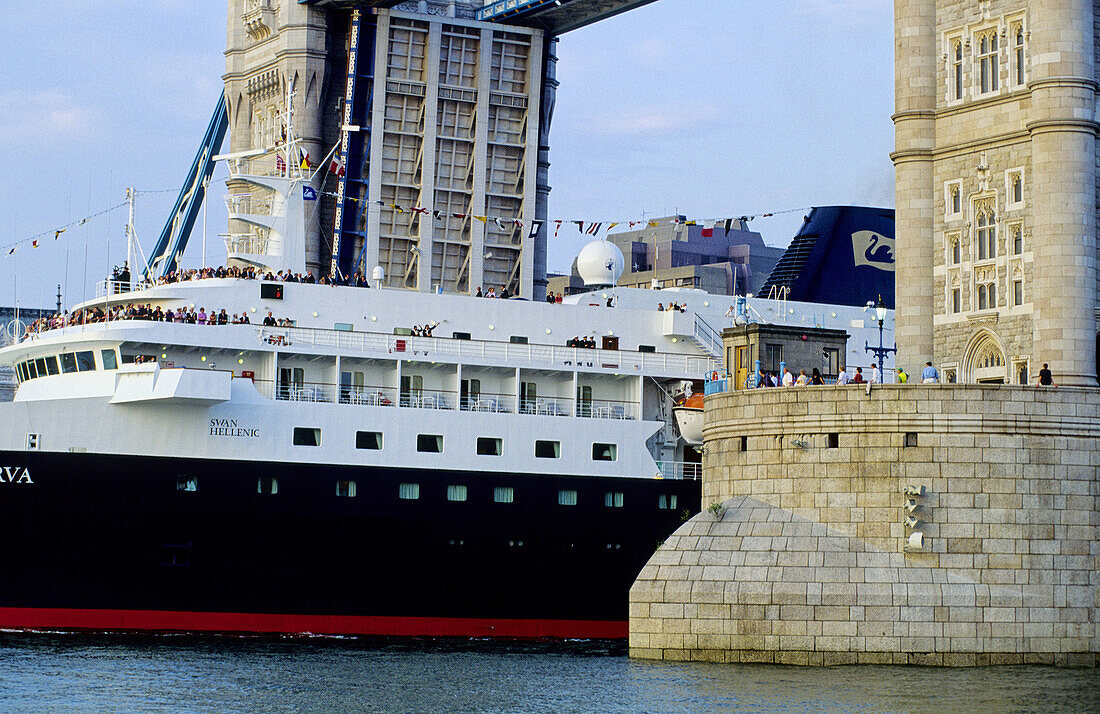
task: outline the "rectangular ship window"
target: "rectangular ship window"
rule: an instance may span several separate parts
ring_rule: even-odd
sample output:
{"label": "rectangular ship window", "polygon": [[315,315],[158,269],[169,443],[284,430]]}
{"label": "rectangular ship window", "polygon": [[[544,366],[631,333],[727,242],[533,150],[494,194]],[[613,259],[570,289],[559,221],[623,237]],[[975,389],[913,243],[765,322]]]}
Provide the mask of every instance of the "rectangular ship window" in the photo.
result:
{"label": "rectangular ship window", "polygon": [[184,474],[177,475],[176,490],[182,492],[196,492],[198,489],[198,481],[197,477]]}
{"label": "rectangular ship window", "polygon": [[511,487],[494,487],[494,502],[501,503],[514,503],[514,489]]}
{"label": "rectangular ship window", "polygon": [[476,443],[476,453],[479,455],[498,456],[502,456],[502,438],[478,437]]}
{"label": "rectangular ship window", "polygon": [[427,453],[443,453],[443,435],[417,434],[417,451]]}
{"label": "rectangular ship window", "polygon": [[26,446],[27,450],[38,450],[39,446],[40,439],[40,435],[36,433],[28,433],[27,435]]}
{"label": "rectangular ship window", "polygon": [[420,496],[420,487],[418,483],[401,483],[399,486],[399,490],[398,495],[401,500],[418,500]]}
{"label": "rectangular ship window", "polygon": [[592,447],[592,459],[599,461],[615,461],[617,456],[617,446],[614,444],[598,443],[594,443]]}
{"label": "rectangular ship window", "polygon": [[297,446],[309,446],[313,447],[320,446],[321,438],[321,430],[318,428],[295,427],[293,433],[293,444]]}
{"label": "rectangular ship window", "polygon": [[81,372],[86,371],[95,371],[95,364],[94,353],[91,351],[82,351],[76,353],[77,370]]}
{"label": "rectangular ship window", "polygon": [[624,501],[624,496],[623,492],[605,492],[605,507],[614,508],[619,508],[623,507]]}
{"label": "rectangular ship window", "polygon": [[336,496],[339,497],[353,498],[357,496],[357,483],[353,480],[336,481]]}
{"label": "rectangular ship window", "polygon": [[447,490],[447,501],[463,502],[467,500],[467,485],[448,485]]}
{"label": "rectangular ship window", "polygon": [[104,370],[113,370],[117,369],[117,359],[115,351],[112,349],[105,349],[101,351],[102,362]]}
{"label": "rectangular ship window", "polygon": [[44,358],[37,358],[35,361],[36,370],[39,377],[43,376],[47,376],[47,370]]}
{"label": "rectangular ship window", "polygon": [[356,449],[381,450],[383,443],[382,432],[376,432],[356,431]]}
{"label": "rectangular ship window", "polygon": [[76,358],[74,353],[62,353],[60,356],[61,368],[63,373],[71,373],[77,371]]}
{"label": "rectangular ship window", "polygon": [[564,506],[577,506],[578,493],[576,490],[568,489],[563,489],[558,491],[558,504]]}
{"label": "rectangular ship window", "polygon": [[560,450],[561,444],[557,441],[536,440],[535,445],[535,458],[560,458]]}
{"label": "rectangular ship window", "polygon": [[274,495],[278,493],[278,480],[274,477],[258,477],[257,494]]}
{"label": "rectangular ship window", "polygon": [[45,361],[48,375],[55,375],[59,373],[59,370],[56,356],[49,356],[45,358]]}
{"label": "rectangular ship window", "polygon": [[668,495],[660,494],[658,500],[658,509],[676,509],[677,505],[677,494],[672,494]]}

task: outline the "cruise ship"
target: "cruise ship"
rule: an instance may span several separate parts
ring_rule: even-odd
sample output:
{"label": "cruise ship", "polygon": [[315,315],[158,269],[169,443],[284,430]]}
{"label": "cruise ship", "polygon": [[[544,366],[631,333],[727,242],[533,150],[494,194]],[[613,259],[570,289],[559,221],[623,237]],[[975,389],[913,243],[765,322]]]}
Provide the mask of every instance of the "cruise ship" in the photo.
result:
{"label": "cruise ship", "polygon": [[227,235],[227,260],[253,277],[223,271],[183,281],[105,282],[99,296],[0,352],[19,379],[14,401],[0,404],[0,572],[0,629],[494,637],[625,638],[628,594],[633,579],[664,538],[700,509],[700,453],[675,425],[674,405],[723,373],[721,330],[739,319],[816,326],[844,326],[856,339],[874,334],[864,308],[715,295],[694,289],[648,290],[613,287],[623,268],[623,254],[608,240],[590,242],[577,260],[590,291],[553,303],[385,288],[381,268],[356,286],[298,282],[287,266],[301,265],[308,179],[231,156],[231,180],[272,189],[266,217],[238,205],[229,217],[270,228],[263,242]]}

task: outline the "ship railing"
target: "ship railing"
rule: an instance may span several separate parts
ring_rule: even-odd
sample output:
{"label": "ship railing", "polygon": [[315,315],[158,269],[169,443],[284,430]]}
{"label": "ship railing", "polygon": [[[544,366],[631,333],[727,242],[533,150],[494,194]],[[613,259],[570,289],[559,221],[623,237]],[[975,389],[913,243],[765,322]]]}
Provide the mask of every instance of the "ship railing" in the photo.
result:
{"label": "ship railing", "polygon": [[668,353],[644,353],[614,350],[592,349],[440,337],[399,336],[374,333],[299,327],[284,328],[266,328],[259,333],[262,340],[280,334],[283,344],[303,344],[312,346],[401,355],[431,357],[447,357],[462,361],[489,364],[521,364],[577,369],[586,367],[615,370],[620,373],[638,372],[695,375],[704,373],[713,367],[711,357]]}
{"label": "ship railing", "polygon": [[252,233],[219,234],[224,239],[227,251],[231,254],[267,255],[272,242],[268,237]]}
{"label": "ship railing", "polygon": [[348,404],[374,406],[392,406],[398,403],[398,390],[392,387],[363,385],[341,385],[339,389],[339,399],[340,403]]}
{"label": "ship railing", "polygon": [[426,409],[434,409],[447,410],[454,409],[455,403],[453,392],[434,390],[415,389],[402,391],[399,396],[399,403],[402,407]]}
{"label": "ship railing", "polygon": [[467,411],[498,413],[511,413],[515,411],[515,396],[495,393],[482,392],[461,398],[459,403],[462,410]]}
{"label": "ship railing", "polygon": [[700,480],[702,476],[702,464],[697,462],[665,461],[658,461],[658,475],[662,478],[696,480]]}
{"label": "ship railing", "polygon": [[520,409],[521,413],[545,416],[573,416],[573,400],[568,398],[550,397],[539,397],[533,398],[529,397],[520,399]]}
{"label": "ship railing", "polygon": [[127,281],[109,279],[95,283],[95,297],[99,298],[131,292],[131,284]]}
{"label": "ship railing", "polygon": [[630,402],[614,400],[592,400],[580,399],[577,404],[577,416],[591,418],[614,419],[628,420],[635,418],[635,409],[636,405]]}

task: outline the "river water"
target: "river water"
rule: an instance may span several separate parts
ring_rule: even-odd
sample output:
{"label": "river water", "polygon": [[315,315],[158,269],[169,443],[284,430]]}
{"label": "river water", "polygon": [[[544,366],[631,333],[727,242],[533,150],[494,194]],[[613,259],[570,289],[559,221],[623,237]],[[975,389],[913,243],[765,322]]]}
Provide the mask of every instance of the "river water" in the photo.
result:
{"label": "river water", "polygon": [[928,712],[1100,712],[1100,674],[1095,670],[1032,666],[962,669],[862,666],[823,668],[630,661],[620,643],[593,642],[504,644],[484,641],[392,641],[324,639],[246,639],[222,637],[130,637],[0,634],[0,712],[105,711],[282,712],[286,711],[475,712],[801,712],[805,711]]}

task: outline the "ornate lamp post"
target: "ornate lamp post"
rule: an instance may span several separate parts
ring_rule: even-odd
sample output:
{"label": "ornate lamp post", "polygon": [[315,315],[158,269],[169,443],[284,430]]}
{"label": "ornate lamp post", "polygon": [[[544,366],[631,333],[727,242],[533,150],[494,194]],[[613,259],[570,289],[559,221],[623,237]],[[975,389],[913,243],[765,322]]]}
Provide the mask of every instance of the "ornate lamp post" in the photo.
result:
{"label": "ornate lamp post", "polygon": [[875,311],[880,337],[880,343],[878,347],[870,346],[865,340],[865,352],[872,352],[876,357],[880,368],[885,370],[885,359],[890,352],[896,353],[896,347],[885,348],[883,342],[883,328],[887,310],[883,302],[881,295],[879,295]]}

